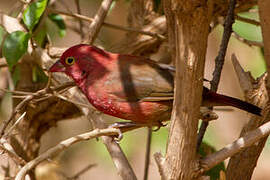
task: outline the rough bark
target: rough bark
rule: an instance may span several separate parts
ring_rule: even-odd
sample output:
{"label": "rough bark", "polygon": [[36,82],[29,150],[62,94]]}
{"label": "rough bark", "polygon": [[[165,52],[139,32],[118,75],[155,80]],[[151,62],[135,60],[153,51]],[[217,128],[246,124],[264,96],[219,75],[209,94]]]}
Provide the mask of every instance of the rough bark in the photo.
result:
{"label": "rough bark", "polygon": [[164,179],[182,179],[184,180],[193,179],[194,171],[197,169],[198,161],[196,154],[197,126],[198,126],[199,112],[201,102],[202,86],[203,75],[207,42],[209,31],[209,25],[212,13],[211,5],[205,3],[200,1],[168,1],[164,1],[164,9],[168,23],[169,44],[173,46],[171,48],[175,55],[174,61],[176,66],[175,91],[175,98],[171,121],[171,125],[166,156],[162,166],[161,172]]}
{"label": "rough bark", "polygon": [[[248,148],[234,156],[230,159],[227,170],[226,175],[228,180],[233,180],[240,179],[247,180],[251,179],[252,175],[257,163],[257,161],[262,151],[266,141],[268,137],[265,137],[256,144]],[[265,76],[263,76],[256,84],[253,78],[246,79],[249,83],[254,85],[246,90],[245,93],[246,100],[252,103],[265,108],[265,110],[263,114],[263,118],[259,118],[254,116],[250,118],[249,122],[245,125],[239,137],[243,136],[252,130],[269,121],[269,109],[267,104],[269,104],[270,82],[269,77],[266,77],[266,85],[265,82]],[[269,75],[270,72],[270,47],[269,49],[270,43],[270,13],[269,9],[270,5],[270,2],[266,0],[259,0],[258,2],[259,8],[259,12],[262,30],[264,46],[265,48],[265,56],[267,67],[267,71]]]}

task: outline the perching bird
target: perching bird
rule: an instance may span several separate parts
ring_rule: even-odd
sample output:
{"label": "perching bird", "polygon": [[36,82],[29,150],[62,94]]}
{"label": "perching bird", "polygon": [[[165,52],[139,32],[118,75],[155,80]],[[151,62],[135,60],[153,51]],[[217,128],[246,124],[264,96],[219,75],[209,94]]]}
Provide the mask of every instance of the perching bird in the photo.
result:
{"label": "perching bird", "polygon": [[[80,44],[70,48],[63,53],[60,59],[50,68],[49,72],[63,72],[72,78],[88,99],[89,101],[96,109],[112,116],[132,121],[139,124],[148,124],[156,125],[163,121],[170,120],[173,102],[174,84],[173,67],[167,65],[161,64],[144,57],[129,55],[125,55],[107,52],[94,46],[84,44]],[[232,106],[260,116],[261,110],[259,107],[235,98],[215,93],[204,87],[203,90],[203,97],[202,106]]]}

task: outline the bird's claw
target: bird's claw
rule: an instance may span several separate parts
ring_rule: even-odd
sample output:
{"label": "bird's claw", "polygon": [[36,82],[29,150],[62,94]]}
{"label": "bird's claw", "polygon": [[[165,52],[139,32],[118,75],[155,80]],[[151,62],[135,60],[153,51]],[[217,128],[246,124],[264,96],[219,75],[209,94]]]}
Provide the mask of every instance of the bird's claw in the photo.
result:
{"label": "bird's claw", "polygon": [[112,124],[108,127],[111,128],[116,128],[118,131],[118,136],[113,136],[113,140],[118,143],[123,139],[123,133],[121,131],[122,124],[120,123],[115,123],[113,124]]}
{"label": "bird's claw", "polygon": [[113,139],[116,143],[120,143],[120,142],[123,138],[123,134],[119,128],[118,130],[118,136],[114,136]]}
{"label": "bird's claw", "polygon": [[152,131],[156,132],[157,131],[162,127],[168,126],[167,125],[167,123],[163,124],[163,123],[159,121],[158,124],[157,128],[152,130]]}

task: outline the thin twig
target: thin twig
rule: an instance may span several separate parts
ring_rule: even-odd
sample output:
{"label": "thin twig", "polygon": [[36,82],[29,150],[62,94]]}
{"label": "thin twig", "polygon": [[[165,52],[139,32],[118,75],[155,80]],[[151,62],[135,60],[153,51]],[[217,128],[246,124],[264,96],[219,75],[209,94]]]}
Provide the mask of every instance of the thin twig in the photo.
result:
{"label": "thin twig", "polygon": [[224,63],[229,40],[231,36],[232,30],[232,25],[234,22],[234,10],[236,2],[235,0],[230,0],[229,6],[228,13],[225,20],[224,28],[224,32],[222,37],[222,41],[220,47],[218,55],[215,60],[215,69],[213,73],[213,78],[211,82],[210,81],[211,86],[211,90],[216,92],[218,88],[218,86],[220,79],[221,73]]}
{"label": "thin twig", "polygon": [[4,134],[4,132],[8,125],[13,119],[16,115],[16,114],[20,112],[29,101],[33,99],[33,96],[32,95],[28,95],[27,97],[16,106],[11,115],[10,118],[2,122],[2,125],[0,131],[0,137],[1,139]]}
{"label": "thin twig", "polygon": [[203,138],[204,135],[209,124],[209,122],[207,121],[203,121],[200,127],[197,139],[197,145],[196,149],[197,147],[197,152],[199,152],[200,146],[202,142]]}
{"label": "thin twig", "polygon": [[[3,68],[8,67],[7,63],[0,63],[0,68]],[[2,59],[1,58],[1,60],[2,60]]]}
{"label": "thin twig", "polygon": [[150,158],[151,147],[152,135],[152,128],[149,128],[148,126],[147,131],[147,135],[146,150],[145,158],[144,169],[144,175],[143,179],[146,180],[148,179],[149,170]]}
{"label": "thin twig", "polygon": [[[124,180],[126,179],[131,180],[137,180],[136,176],[131,166],[121,148],[117,142],[111,137],[105,136],[101,137],[101,138],[108,151],[117,170],[117,172],[121,177]],[[102,128],[106,127],[106,126],[100,114],[97,114],[98,112],[94,110],[89,109],[90,111],[87,115],[91,123],[94,128]]]}
{"label": "thin twig", "polygon": [[2,88],[0,88],[0,91],[2,91],[15,94],[22,95],[32,95],[35,93],[31,92],[19,91],[14,91]]}
{"label": "thin twig", "polygon": [[119,135],[119,129],[113,128],[108,128],[106,129],[96,129],[92,131],[75,136],[60,142],[60,143],[53,147],[48,150],[29,162],[21,168],[17,175],[16,176],[15,180],[23,180],[27,172],[34,168],[36,166],[43,161],[55,155],[71,146],[72,144],[83,141],[92,139],[98,137],[102,136],[106,136]]}
{"label": "thin twig", "polygon": [[0,129],[0,139],[4,134],[4,132],[8,125],[13,119],[16,115],[18,113],[24,108],[26,104],[27,104],[32,100],[35,98],[39,98],[45,95],[51,93],[48,91],[52,91],[52,92],[56,91],[60,91],[66,88],[74,86],[74,82],[68,82],[59,86],[50,88],[51,89],[46,88],[38,91],[34,93],[29,93],[31,94],[27,95],[25,99],[23,100],[16,106],[11,115],[10,118],[4,121],[3,121],[2,125]]}
{"label": "thin twig", "polygon": [[[147,35],[153,37],[160,38],[158,39],[165,40],[166,38],[166,37],[160,34],[147,31],[140,30],[132,28],[120,26],[121,25],[110,24],[112,23],[103,22],[103,25],[106,27],[113,28],[119,30],[133,32],[142,34]],[[89,17],[74,13],[67,13],[62,11],[54,10],[49,10],[50,12],[55,13],[56,13],[72,17],[76,18],[89,22],[93,22],[93,18],[89,18]]]}
{"label": "thin twig", "polygon": [[264,46],[263,42],[255,41],[248,40],[242,37],[238,34],[235,32],[233,32],[232,35],[238,40],[248,45],[249,46],[253,46],[264,47]]}
{"label": "thin twig", "polygon": [[258,26],[260,26],[260,22],[252,19],[246,18],[241,16],[235,15],[235,19],[236,19],[243,22],[251,24]]}
{"label": "thin twig", "polygon": [[[80,19],[79,20],[78,18],[80,31],[81,39],[84,39],[83,24],[82,20]],[[75,0],[76,7],[77,9],[77,13],[80,14],[81,14],[81,11],[80,4],[79,0]]]}
{"label": "thin twig", "polygon": [[90,25],[88,29],[88,33],[87,38],[89,39],[85,40],[85,43],[92,44],[93,44],[100,30],[105,19],[110,8],[112,4],[113,0],[103,0],[98,11],[95,16],[93,21]]}
{"label": "thin twig", "polygon": [[[229,40],[231,36],[232,30],[232,25],[234,22],[234,12],[236,1],[237,0],[230,0],[227,15],[225,21],[224,27],[224,31],[218,55],[215,60],[215,69],[213,73],[213,78],[211,82],[210,81],[211,87],[210,89],[215,92],[217,91],[219,82],[220,80],[221,72],[223,68],[226,53]],[[201,125],[204,128],[200,128],[199,134],[197,135],[201,138],[198,138],[199,142],[197,142],[197,146],[200,146],[205,133],[208,126],[208,122],[204,122],[204,120]],[[197,147],[197,150],[199,150],[199,147]]]}
{"label": "thin twig", "polygon": [[26,161],[16,154],[13,148],[6,140],[7,139],[1,138],[0,143],[1,143],[0,145],[0,149],[1,149],[9,155],[9,157],[11,157],[14,161],[15,162],[20,165],[22,166],[26,164]]}
{"label": "thin twig", "polygon": [[68,180],[76,180],[77,179],[83,174],[94,167],[98,165],[96,164],[90,164],[88,165],[84,168],[71,177],[67,177]]}
{"label": "thin twig", "polygon": [[87,108],[89,108],[89,105],[87,104],[82,103],[74,101],[75,100],[71,100],[66,97],[59,94],[55,94],[55,96],[68,102],[70,102],[76,105],[81,106]]}
{"label": "thin twig", "polygon": [[[200,160],[201,166],[200,173],[202,173],[210,169],[221,162],[230,157],[236,154],[242,150],[245,149],[253,144],[257,142],[261,139],[269,135],[270,133],[270,122],[268,122],[256,129],[247,133],[247,134],[233,142],[234,143],[229,144],[217,152],[214,153],[207,156]],[[268,117],[266,118],[269,118],[269,114],[268,112]]]}
{"label": "thin twig", "polygon": [[26,112],[24,112],[12,126],[5,135],[7,137],[13,130],[17,125],[24,117],[26,114]]}

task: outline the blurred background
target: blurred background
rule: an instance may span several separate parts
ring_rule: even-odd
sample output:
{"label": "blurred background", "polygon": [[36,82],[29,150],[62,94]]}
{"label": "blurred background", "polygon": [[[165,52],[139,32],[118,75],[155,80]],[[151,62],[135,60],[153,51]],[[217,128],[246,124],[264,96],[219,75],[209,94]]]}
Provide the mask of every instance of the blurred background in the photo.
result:
{"label": "blurred background", "polygon": [[[57,172],[61,172],[66,176],[71,176],[85,167],[90,164],[97,164],[79,178],[81,179],[120,179],[105,147],[101,141],[91,140],[92,141],[82,142],[74,145],[53,159],[53,162],[40,164],[36,169],[39,179],[52,179],[56,176]],[[257,78],[265,72],[265,66],[262,49],[256,47],[247,45],[232,37],[230,41],[224,67],[218,92],[242,99],[244,98],[230,59],[232,53],[235,53],[245,71],[250,71],[253,77]],[[237,139],[243,126],[249,118],[250,114],[234,108],[233,111],[223,111],[218,109],[214,111],[220,116],[218,120],[211,122],[206,134],[204,141],[213,146],[218,150],[228,144]],[[146,141],[147,129],[140,129],[126,133],[120,143],[132,166],[138,178],[142,180],[144,168],[144,160],[146,148]],[[62,121],[48,131],[42,138],[40,153],[55,145],[62,140],[81,133],[89,131],[90,125],[88,120],[84,118],[79,118],[75,119]],[[60,36],[56,25],[49,21],[46,24],[53,46],[60,47],[68,47],[80,43],[80,35],[68,28],[64,33]],[[160,152],[165,153],[168,133],[168,127],[164,127],[158,131],[153,133],[153,140],[151,148],[151,155],[149,179],[160,179],[156,163],[153,158],[154,152]],[[211,80],[214,67],[214,60],[217,55],[222,35],[222,27],[218,26],[209,36],[205,74],[205,78]],[[126,0],[119,0],[114,2],[106,21],[115,24],[127,26],[127,15],[130,3]],[[95,44],[103,47],[106,49],[110,49],[124,37],[125,32],[109,28],[102,27]],[[257,180],[261,180],[270,179],[269,166],[270,168],[270,156],[269,141],[268,141],[259,159],[254,173],[252,179]],[[261,32],[260,27],[237,21],[233,27],[237,33],[247,39],[255,41],[262,41]],[[100,4],[101,0],[80,0],[82,14],[90,17],[94,16]],[[4,94],[1,103],[1,120],[9,116],[12,108],[12,102],[10,94]],[[12,9],[17,6],[18,0],[0,0],[0,11],[4,13],[12,13]],[[71,11],[76,12],[76,7],[73,0],[55,2],[56,9],[66,11],[66,5]],[[257,11],[239,14],[242,16],[258,20],[258,13]],[[6,73],[7,69],[0,69],[0,87],[4,86],[1,79]],[[103,114],[108,123],[117,120]],[[206,82],[205,86],[210,86]],[[0,41],[2,37],[0,33]]]}

